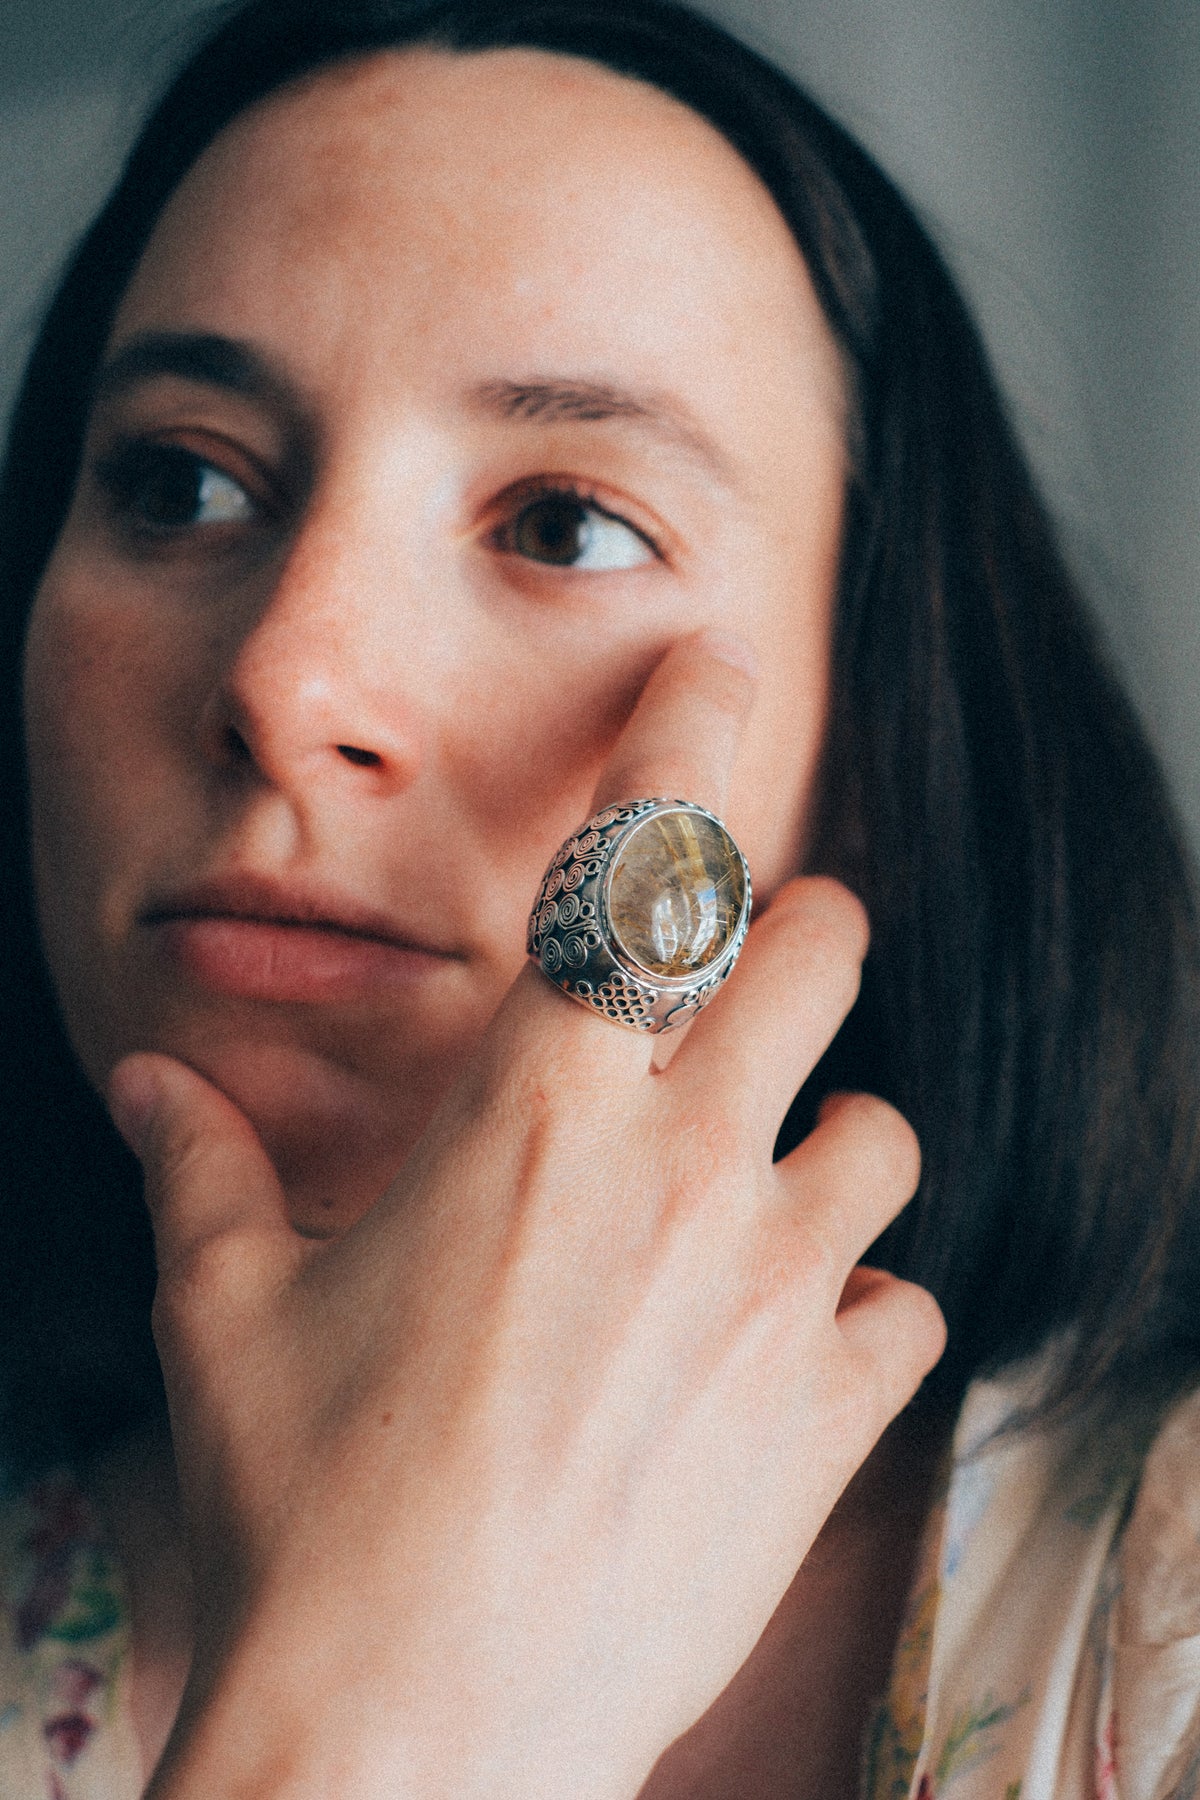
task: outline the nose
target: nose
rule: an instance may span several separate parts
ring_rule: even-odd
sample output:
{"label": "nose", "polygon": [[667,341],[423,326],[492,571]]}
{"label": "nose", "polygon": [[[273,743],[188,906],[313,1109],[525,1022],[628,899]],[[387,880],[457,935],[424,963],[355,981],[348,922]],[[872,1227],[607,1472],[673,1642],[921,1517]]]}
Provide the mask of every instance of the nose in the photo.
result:
{"label": "nose", "polygon": [[249,772],[288,794],[310,795],[333,784],[379,793],[401,790],[413,780],[418,766],[420,732],[413,627],[398,570],[383,571],[369,534],[355,534],[314,521],[273,571],[269,588],[235,596],[217,654],[217,667],[202,709],[201,734],[207,758],[225,771]]}

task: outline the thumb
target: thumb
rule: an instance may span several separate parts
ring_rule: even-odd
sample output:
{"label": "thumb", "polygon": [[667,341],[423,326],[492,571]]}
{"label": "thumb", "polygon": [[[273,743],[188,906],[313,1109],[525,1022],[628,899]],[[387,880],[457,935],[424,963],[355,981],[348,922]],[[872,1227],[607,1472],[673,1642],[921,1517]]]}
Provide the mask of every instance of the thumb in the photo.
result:
{"label": "thumb", "polygon": [[234,1297],[226,1291],[234,1280],[242,1291],[269,1278],[293,1246],[282,1189],[258,1136],[244,1114],[213,1085],[184,1063],[162,1054],[138,1053],[123,1058],[110,1077],[106,1098],[114,1123],[143,1165],[147,1203],[153,1224],[160,1289],[181,1280],[188,1289],[203,1288],[211,1301],[213,1280],[222,1288],[225,1301]]}

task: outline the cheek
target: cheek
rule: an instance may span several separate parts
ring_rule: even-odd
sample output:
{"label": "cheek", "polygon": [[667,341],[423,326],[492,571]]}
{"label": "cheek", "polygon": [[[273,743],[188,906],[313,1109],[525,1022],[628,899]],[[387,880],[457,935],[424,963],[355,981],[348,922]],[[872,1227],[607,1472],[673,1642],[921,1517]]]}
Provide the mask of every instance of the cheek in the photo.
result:
{"label": "cheek", "polygon": [[547,630],[540,642],[527,640],[496,658],[489,670],[477,664],[473,678],[459,689],[464,703],[443,712],[443,767],[449,777],[443,792],[467,807],[466,831],[473,866],[488,872],[490,934],[494,943],[511,947],[510,978],[523,958],[525,919],[547,862],[565,838],[587,818],[599,775],[649,676],[671,639],[660,631],[653,639],[612,642],[596,631],[588,641],[573,641]]}
{"label": "cheek", "polygon": [[[479,809],[490,817],[506,820],[521,839],[532,836],[548,858],[560,839],[585,817],[598,776],[649,675],[669,644],[670,636],[659,631],[653,639],[613,642],[601,638],[564,644],[527,642],[486,675],[481,672],[463,707],[454,709],[448,723],[461,762],[460,782],[487,804]],[[461,729],[464,716],[474,721],[471,731]]]}
{"label": "cheek", "polygon": [[86,886],[118,818],[135,807],[148,770],[145,711],[156,684],[136,634],[112,610],[90,604],[67,584],[56,580],[52,570],[35,603],[27,641],[25,668],[25,710],[35,859],[40,877],[78,889]]}

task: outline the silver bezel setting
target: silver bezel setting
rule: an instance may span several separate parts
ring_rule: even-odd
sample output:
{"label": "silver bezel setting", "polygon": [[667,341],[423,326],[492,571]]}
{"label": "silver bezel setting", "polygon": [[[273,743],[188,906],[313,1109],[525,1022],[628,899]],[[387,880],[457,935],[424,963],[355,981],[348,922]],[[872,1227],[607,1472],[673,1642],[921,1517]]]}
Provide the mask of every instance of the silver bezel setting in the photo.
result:
{"label": "silver bezel setting", "polygon": [[[723,985],[738,958],[748,930],[752,901],[750,872],[726,825],[705,807],[677,799],[658,797],[601,809],[564,842],[547,868],[529,919],[527,950],[550,980],[572,997],[616,1023],[652,1034],[681,1025],[694,1016]],[[745,892],[739,919],[724,949],[700,973],[681,977],[660,976],[642,967],[616,938],[609,914],[609,887],[618,852],[635,828],[656,814],[681,811],[703,815],[725,834],[741,861]]]}

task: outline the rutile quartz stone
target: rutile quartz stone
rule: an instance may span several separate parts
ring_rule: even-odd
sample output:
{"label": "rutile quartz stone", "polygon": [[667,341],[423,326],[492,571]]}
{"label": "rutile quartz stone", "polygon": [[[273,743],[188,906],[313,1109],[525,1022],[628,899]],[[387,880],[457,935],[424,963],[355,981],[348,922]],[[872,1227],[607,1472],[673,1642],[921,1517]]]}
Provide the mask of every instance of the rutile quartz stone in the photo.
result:
{"label": "rutile quartz stone", "polygon": [[715,822],[694,811],[655,814],[635,826],[617,852],[608,887],[608,918],[619,947],[641,968],[662,978],[683,978],[707,967],[722,954],[737,930],[746,894],[742,861],[728,834]]}

